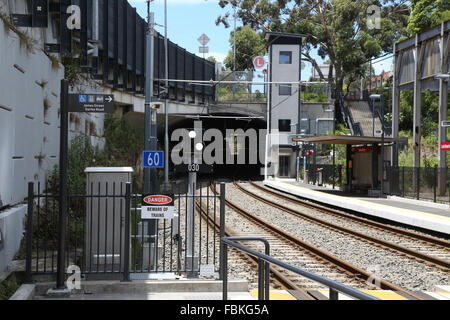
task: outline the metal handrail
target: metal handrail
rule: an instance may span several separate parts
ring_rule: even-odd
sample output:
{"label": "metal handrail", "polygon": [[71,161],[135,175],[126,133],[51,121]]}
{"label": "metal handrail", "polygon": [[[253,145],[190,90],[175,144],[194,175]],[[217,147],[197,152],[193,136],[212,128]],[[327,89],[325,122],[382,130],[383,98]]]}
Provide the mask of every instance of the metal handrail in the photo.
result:
{"label": "metal handrail", "polygon": [[[357,290],[334,281],[294,266],[272,257],[266,254],[264,254],[237,243],[234,241],[239,241],[239,238],[234,238],[222,237],[220,242],[224,245],[223,258],[224,263],[223,276],[223,300],[227,300],[227,267],[228,263],[227,258],[227,246],[231,246],[234,248],[244,252],[259,259],[260,262],[263,261],[268,264],[273,264],[317,282],[330,288],[330,299],[337,300],[338,296],[337,292],[340,292],[354,298],[362,300],[379,300],[379,299]],[[254,240],[267,241],[263,238],[253,238]],[[257,291],[261,292],[261,287],[259,287]],[[258,271],[262,271],[260,267]],[[260,274],[258,278],[262,278]],[[260,280],[258,285],[261,285]]]}
{"label": "metal handrail", "polygon": [[348,107],[345,103],[345,100],[343,95],[341,94],[339,98],[339,101],[344,118],[348,123],[349,127],[351,130],[353,135],[360,136],[364,135],[363,134],[362,130],[361,125],[358,121],[356,124],[351,113]]}

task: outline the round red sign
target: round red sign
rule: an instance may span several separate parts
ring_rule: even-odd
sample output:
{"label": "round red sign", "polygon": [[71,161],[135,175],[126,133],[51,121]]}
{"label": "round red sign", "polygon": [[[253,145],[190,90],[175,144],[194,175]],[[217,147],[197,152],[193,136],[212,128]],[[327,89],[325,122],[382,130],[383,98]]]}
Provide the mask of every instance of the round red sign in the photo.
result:
{"label": "round red sign", "polygon": [[253,62],[256,69],[260,69],[264,67],[266,65],[265,58],[260,56],[258,57],[256,57]]}
{"label": "round red sign", "polygon": [[144,198],[144,202],[151,205],[165,205],[170,203],[174,200],[172,198],[167,196],[161,195],[152,195]]}

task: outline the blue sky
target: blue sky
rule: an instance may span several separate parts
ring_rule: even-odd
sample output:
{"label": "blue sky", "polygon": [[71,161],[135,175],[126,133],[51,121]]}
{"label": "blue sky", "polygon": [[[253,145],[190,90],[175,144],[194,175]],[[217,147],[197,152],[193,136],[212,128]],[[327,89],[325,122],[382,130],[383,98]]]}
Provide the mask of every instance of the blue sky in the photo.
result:
{"label": "blue sky", "polygon": [[[217,17],[227,11],[219,7],[217,0],[167,0],[168,24],[168,38],[175,43],[193,53],[198,53],[200,44],[197,40],[204,32],[211,40],[209,46],[210,55],[215,56],[217,60],[222,61],[225,57],[230,49],[229,42],[230,33],[231,29],[227,29],[222,26],[216,26],[215,21]],[[155,14],[155,22],[160,25],[164,25],[164,0],[155,0],[151,6],[152,10]],[[138,12],[142,17],[146,18],[147,4],[145,0],[129,0],[129,3],[137,8]],[[161,26],[156,26],[156,30],[164,35],[164,28]]]}
{"label": "blue sky", "polygon": [[[198,53],[200,44],[197,40],[204,32],[211,40],[209,46],[210,55],[214,56],[218,61],[222,62],[231,48],[229,42],[231,28],[227,29],[222,25],[216,26],[215,21],[218,16],[226,14],[226,9],[222,9],[218,4],[218,0],[167,0],[168,24],[168,38],[175,43],[191,52],[196,53],[200,56],[203,56]],[[154,0],[151,6],[152,10],[155,14],[155,22],[160,25],[164,25],[164,0]],[[132,6],[136,7],[139,14],[146,19],[147,15],[147,0],[128,0]],[[378,75],[382,70],[389,71],[392,61],[389,59],[373,65]],[[308,80],[311,74],[311,65],[306,62],[306,67],[302,74],[302,80]],[[160,26],[156,26],[157,31],[164,35],[164,27]],[[322,62],[321,58],[315,55],[319,64]],[[238,26],[242,24],[238,21]]]}

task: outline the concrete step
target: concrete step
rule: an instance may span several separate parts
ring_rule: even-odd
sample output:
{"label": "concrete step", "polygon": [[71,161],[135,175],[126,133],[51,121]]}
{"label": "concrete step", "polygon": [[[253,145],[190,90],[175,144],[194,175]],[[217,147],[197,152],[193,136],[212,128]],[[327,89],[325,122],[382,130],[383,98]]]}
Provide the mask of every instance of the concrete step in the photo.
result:
{"label": "concrete step", "polygon": [[[14,298],[16,300],[28,300],[32,299],[39,300],[55,299],[74,300],[125,300],[129,299],[134,300],[222,300],[222,281],[218,280],[195,280],[182,278],[177,280],[137,280],[130,282],[122,282],[114,280],[92,281],[81,281],[81,289],[77,290],[73,290],[70,296],[58,295],[51,291],[55,284],[54,282],[37,283],[33,285],[24,285],[19,289]],[[229,280],[228,284],[229,300],[252,300],[256,299],[250,293],[248,287],[248,282],[244,280]],[[50,291],[53,295],[48,295]]]}

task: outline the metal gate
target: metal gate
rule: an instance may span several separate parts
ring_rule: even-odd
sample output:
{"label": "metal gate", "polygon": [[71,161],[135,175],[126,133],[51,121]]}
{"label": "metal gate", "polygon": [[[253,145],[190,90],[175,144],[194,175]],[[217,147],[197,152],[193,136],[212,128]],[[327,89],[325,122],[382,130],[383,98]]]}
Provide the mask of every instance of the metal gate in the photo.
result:
{"label": "metal gate", "polygon": [[[200,271],[200,266],[209,266],[209,270],[219,271],[220,261],[220,222],[224,223],[224,206],[220,206],[221,198],[225,198],[225,184],[220,185],[221,192],[216,193],[212,190],[219,190],[217,183],[199,184],[194,195],[175,194],[175,218],[170,220],[166,219],[153,220],[154,231],[150,232],[150,221],[141,220],[140,207],[143,195],[131,193],[131,184],[109,184],[103,185],[99,183],[91,186],[85,194],[68,194],[68,208],[66,217],[64,254],[65,260],[64,270],[77,268],[87,277],[97,274],[108,274],[109,278],[116,276],[120,279],[139,278],[140,275],[159,273],[198,276]],[[48,193],[47,185],[42,192],[38,183],[36,192],[34,184],[30,183],[29,188],[25,251],[27,280],[31,281],[33,275],[52,275],[57,273],[59,204],[59,196]]]}

